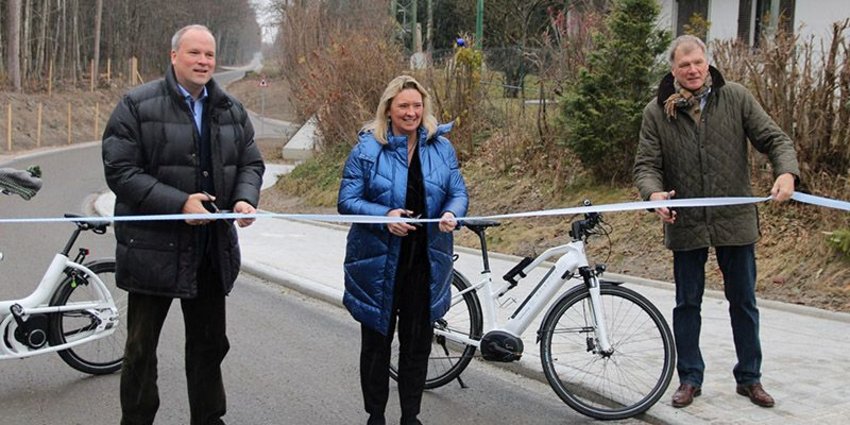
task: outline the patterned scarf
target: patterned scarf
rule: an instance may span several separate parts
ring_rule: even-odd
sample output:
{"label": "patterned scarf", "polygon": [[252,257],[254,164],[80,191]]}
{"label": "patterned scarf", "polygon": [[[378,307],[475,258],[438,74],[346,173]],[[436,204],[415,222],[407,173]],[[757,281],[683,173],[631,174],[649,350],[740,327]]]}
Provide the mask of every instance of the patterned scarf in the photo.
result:
{"label": "patterned scarf", "polygon": [[701,101],[710,91],[712,83],[711,75],[708,74],[702,87],[695,92],[683,88],[674,78],[674,87],[676,92],[668,97],[664,103],[664,108],[669,120],[677,119],[677,109],[685,109],[698,113]]}

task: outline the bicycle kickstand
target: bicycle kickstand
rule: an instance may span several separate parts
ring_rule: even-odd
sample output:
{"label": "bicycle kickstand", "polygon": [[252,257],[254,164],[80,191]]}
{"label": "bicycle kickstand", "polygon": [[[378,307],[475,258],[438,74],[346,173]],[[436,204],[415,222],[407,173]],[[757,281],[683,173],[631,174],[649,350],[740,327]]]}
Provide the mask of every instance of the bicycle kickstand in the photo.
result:
{"label": "bicycle kickstand", "polygon": [[468,386],[466,386],[463,380],[462,380],[460,375],[458,375],[456,379],[458,382],[461,388],[464,389],[468,388]]}

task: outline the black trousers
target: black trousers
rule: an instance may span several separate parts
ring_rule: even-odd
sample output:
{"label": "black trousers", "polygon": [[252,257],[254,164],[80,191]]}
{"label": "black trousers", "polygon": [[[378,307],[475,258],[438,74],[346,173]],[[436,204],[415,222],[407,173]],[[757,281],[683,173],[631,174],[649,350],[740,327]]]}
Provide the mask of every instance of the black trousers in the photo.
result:
{"label": "black trousers", "polygon": [[370,328],[361,325],[361,349],[360,362],[361,384],[366,412],[370,415],[370,423],[384,424],[384,414],[389,395],[389,366],[394,332],[397,324],[399,343],[398,387],[401,412],[401,424],[415,423],[420,410],[422,395],[427,374],[428,361],[432,345],[433,329],[430,320],[430,297],[427,261],[423,261],[425,268],[424,273],[419,266],[405,271],[401,271],[396,282],[393,313],[390,319],[390,327],[386,336]]}
{"label": "black trousers", "polygon": [[[191,421],[191,425],[223,424],[221,417],[226,413],[226,400],[220,366],[230,347],[226,334],[225,305],[225,295],[216,274],[208,272],[209,267],[204,267],[198,276],[199,294],[196,299],[181,299],[185,331],[185,365]],[[131,293],[128,299],[127,327],[128,331],[121,377],[120,394],[122,413],[121,425],[153,424],[160,402],[157,383],[157,347],[163,325],[173,298]]]}

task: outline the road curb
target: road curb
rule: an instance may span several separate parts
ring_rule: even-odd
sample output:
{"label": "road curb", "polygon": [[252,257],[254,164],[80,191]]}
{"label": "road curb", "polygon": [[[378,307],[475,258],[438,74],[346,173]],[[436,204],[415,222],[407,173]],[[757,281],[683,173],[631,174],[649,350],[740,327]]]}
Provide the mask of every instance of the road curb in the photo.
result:
{"label": "road curb", "polygon": [[296,291],[308,296],[319,299],[333,305],[340,307],[344,307],[342,301],[343,291],[335,289],[309,279],[276,269],[258,262],[248,260],[242,262],[242,271],[253,275]]}

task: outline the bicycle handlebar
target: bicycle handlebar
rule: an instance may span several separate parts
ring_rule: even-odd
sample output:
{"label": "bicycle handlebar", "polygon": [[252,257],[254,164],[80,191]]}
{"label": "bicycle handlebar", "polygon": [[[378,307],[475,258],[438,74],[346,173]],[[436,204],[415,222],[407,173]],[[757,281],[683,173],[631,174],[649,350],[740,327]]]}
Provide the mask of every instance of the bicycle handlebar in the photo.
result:
{"label": "bicycle handlebar", "polygon": [[[573,238],[574,241],[583,239],[593,234],[593,230],[602,220],[602,214],[596,212],[585,213],[585,219],[574,221],[571,225],[571,229],[568,234]],[[585,200],[582,206],[591,206],[592,204],[589,200]]]}

